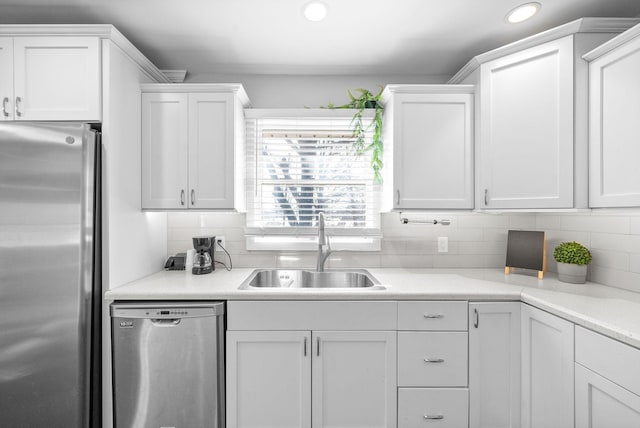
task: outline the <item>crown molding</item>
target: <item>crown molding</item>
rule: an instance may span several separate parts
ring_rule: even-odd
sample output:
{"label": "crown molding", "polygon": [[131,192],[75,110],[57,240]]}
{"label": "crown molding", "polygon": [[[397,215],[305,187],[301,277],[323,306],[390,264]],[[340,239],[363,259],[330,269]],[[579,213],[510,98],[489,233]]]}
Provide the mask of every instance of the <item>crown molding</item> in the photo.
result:
{"label": "crown molding", "polygon": [[600,57],[640,36],[640,24],[638,24],[601,45],[582,56],[583,59],[590,62]]}
{"label": "crown molding", "polygon": [[473,58],[447,82],[451,84],[456,84],[461,82],[478,68],[482,64],[501,57],[508,55],[554,40],[567,36],[579,33],[619,33],[629,29],[640,22],[640,18],[581,18],[570,22],[517,41],[484,53],[478,55]]}
{"label": "crown molding", "polygon": [[110,40],[115,44],[140,67],[147,74],[153,79],[159,82],[169,82],[168,78],[121,33],[112,25],[108,24],[31,24],[27,25],[19,24],[2,24],[0,27],[0,36],[58,36],[62,37],[67,36],[71,37],[92,36]]}
{"label": "crown molding", "polygon": [[158,84],[153,83],[149,84],[143,84],[140,86],[143,93],[179,92],[184,93],[232,93],[237,96],[243,107],[247,107],[250,105],[250,101],[246,92],[242,84],[238,83],[226,83],[222,84],[216,83],[166,83]]}

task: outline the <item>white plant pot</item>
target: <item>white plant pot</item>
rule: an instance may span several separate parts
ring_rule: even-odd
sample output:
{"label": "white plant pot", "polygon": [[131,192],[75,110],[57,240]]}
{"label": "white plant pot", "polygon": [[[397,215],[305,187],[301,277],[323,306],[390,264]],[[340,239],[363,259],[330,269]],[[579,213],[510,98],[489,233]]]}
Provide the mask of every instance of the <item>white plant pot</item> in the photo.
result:
{"label": "white plant pot", "polygon": [[570,264],[558,262],[557,264],[558,268],[558,279],[563,282],[578,284],[586,283],[587,269],[587,265],[582,265]]}

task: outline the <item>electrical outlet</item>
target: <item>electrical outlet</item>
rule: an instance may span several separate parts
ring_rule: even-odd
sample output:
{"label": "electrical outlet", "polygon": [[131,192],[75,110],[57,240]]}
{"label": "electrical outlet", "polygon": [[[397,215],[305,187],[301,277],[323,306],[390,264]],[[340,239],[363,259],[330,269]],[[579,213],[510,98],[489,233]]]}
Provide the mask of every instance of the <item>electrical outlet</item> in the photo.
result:
{"label": "electrical outlet", "polygon": [[216,251],[219,250],[221,250],[220,246],[225,248],[226,250],[226,241],[224,236],[216,236],[216,241],[217,245],[215,247]]}
{"label": "electrical outlet", "polygon": [[447,253],[448,251],[448,237],[438,237],[438,252],[441,253]]}

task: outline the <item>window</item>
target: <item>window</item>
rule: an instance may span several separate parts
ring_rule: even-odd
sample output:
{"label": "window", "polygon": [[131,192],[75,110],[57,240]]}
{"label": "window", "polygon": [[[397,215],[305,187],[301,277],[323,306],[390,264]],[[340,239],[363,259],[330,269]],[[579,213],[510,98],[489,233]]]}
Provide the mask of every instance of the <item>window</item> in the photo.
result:
{"label": "window", "polygon": [[315,249],[319,213],[324,212],[332,246],[359,249],[379,249],[380,228],[379,223],[379,186],[374,186],[369,151],[359,155],[353,147],[354,138],[351,129],[352,110],[247,110],[247,241],[248,249]]}

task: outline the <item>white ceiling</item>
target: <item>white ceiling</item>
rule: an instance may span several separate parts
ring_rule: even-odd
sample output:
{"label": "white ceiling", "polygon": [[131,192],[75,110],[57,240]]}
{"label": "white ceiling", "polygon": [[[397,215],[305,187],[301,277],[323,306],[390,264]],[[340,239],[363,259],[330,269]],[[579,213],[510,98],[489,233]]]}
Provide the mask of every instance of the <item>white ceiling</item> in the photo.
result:
{"label": "white ceiling", "polygon": [[452,75],[475,55],[581,17],[640,17],[640,0],[538,0],[542,5],[541,12],[530,21],[519,24],[506,24],[503,18],[509,9],[528,0],[323,0],[329,10],[327,20],[317,23],[305,21],[301,9],[310,0],[0,0],[0,23],[112,23],[161,69],[185,69],[192,73],[308,74],[361,74]]}

